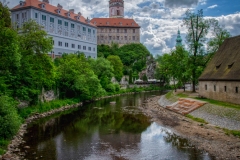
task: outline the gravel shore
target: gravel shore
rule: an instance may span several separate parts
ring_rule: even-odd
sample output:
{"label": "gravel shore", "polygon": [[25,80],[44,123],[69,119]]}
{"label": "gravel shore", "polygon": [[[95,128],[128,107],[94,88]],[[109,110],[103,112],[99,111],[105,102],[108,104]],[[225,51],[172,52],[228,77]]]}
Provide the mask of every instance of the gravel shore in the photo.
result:
{"label": "gravel shore", "polygon": [[147,100],[144,104],[142,110],[144,114],[152,118],[152,122],[153,121],[170,129],[174,132],[180,136],[189,140],[193,145],[197,147],[197,149],[205,151],[218,160],[240,160],[240,138],[236,137],[232,135],[226,135],[222,129],[217,128],[213,125],[209,124],[203,124],[192,120],[180,114],[173,112],[162,107],[158,103],[168,105],[169,101],[158,101],[164,98],[157,96]]}

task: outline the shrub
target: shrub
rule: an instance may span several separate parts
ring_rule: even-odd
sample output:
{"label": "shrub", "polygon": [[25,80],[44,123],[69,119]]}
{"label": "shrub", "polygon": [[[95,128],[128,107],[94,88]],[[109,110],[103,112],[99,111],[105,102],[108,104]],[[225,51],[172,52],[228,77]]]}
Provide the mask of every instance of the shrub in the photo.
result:
{"label": "shrub", "polygon": [[18,114],[17,111],[16,107],[16,103],[12,98],[5,96],[0,96],[0,133],[0,137],[5,139],[9,139],[16,134],[21,124],[21,119]]}

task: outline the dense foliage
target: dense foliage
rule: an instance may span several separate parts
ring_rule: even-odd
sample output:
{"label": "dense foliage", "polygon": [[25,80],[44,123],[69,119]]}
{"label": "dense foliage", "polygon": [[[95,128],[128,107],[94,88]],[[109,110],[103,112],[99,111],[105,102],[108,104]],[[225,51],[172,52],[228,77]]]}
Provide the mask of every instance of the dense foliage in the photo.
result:
{"label": "dense foliage", "polygon": [[[118,45],[113,43],[111,46],[105,45],[99,45],[98,48],[98,57],[102,57],[106,58],[113,55],[117,56],[121,59],[123,66],[123,74],[126,75],[132,76],[131,74],[135,72],[141,72],[146,66],[146,61],[148,56],[151,56],[150,52],[147,49],[143,44],[134,43],[130,44],[127,44],[120,47],[118,47]],[[117,80],[119,76],[119,75],[116,74]]]}

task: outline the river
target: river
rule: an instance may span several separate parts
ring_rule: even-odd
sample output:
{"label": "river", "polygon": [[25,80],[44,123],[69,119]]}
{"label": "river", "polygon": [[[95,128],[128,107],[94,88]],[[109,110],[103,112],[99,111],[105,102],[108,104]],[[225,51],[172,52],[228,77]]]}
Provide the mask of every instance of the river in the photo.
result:
{"label": "river", "polygon": [[[149,97],[161,94],[158,92],[150,92],[146,93],[141,93],[110,98],[101,100],[88,104],[84,104],[82,107],[59,114],[56,114],[46,118],[37,121],[28,126],[28,132],[24,137],[25,145],[20,149],[26,153],[25,159],[66,160],[140,160],[212,160],[213,158],[207,153],[202,152],[198,150],[185,139],[183,139],[175,134],[168,128],[151,121],[149,117],[145,116],[138,108],[141,107],[143,101]],[[30,149],[25,149],[24,146],[30,146]],[[117,102],[112,104],[109,102]]]}

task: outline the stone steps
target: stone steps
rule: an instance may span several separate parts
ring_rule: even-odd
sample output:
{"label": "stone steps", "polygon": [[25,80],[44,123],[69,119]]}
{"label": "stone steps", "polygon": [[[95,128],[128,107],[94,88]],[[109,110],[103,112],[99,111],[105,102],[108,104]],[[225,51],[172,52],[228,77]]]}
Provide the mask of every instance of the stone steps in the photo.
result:
{"label": "stone steps", "polygon": [[166,108],[177,113],[179,113],[183,115],[185,115],[204,105],[205,104],[207,103],[205,102],[193,99],[187,98],[179,98],[178,101],[170,105],[166,106]]}

